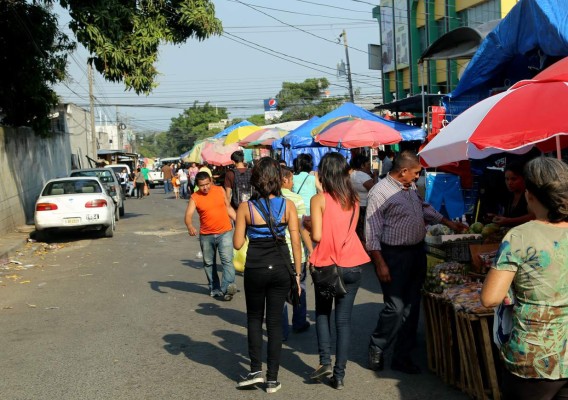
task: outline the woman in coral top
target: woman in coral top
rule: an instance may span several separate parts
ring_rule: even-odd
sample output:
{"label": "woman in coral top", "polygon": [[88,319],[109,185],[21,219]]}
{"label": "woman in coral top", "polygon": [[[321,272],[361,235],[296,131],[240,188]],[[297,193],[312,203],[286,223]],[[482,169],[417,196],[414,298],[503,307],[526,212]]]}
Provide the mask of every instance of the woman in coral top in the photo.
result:
{"label": "woman in coral top", "polygon": [[368,263],[370,259],[356,233],[356,228],[359,215],[359,200],[356,192],[352,186],[349,175],[349,167],[344,157],[338,153],[328,153],[321,160],[319,167],[319,179],[324,191],[311,198],[311,210],[312,240],[317,243],[309,261],[316,267],[325,267],[336,264],[342,274],[347,291],[346,295],[335,298],[336,361],[333,370],[331,364],[331,334],[330,319],[334,298],[325,298],[316,293],[316,327],[320,365],[310,376],[313,379],[319,379],[332,374],[329,384],[336,389],[342,389],[350,342],[351,316],[355,297],[361,282],[362,265]]}

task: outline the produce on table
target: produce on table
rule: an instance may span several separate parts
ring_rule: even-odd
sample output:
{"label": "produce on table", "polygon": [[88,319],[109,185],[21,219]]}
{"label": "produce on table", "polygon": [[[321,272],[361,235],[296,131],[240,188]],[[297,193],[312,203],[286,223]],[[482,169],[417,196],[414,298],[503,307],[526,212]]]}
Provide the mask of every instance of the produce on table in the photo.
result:
{"label": "produce on table", "polygon": [[476,222],[470,226],[468,232],[469,230],[469,233],[477,234],[481,234],[484,227],[483,223],[479,222]]}
{"label": "produce on table", "polygon": [[456,262],[445,262],[432,267],[427,273],[426,282],[425,280],[424,289],[429,292],[441,294],[447,288],[456,285],[465,283],[470,280],[465,275],[465,269],[464,265]]}
{"label": "produce on table", "polygon": [[498,224],[492,223],[491,223],[484,226],[481,232],[483,238],[486,238],[492,234],[497,232],[500,231],[500,227],[501,228]]}
{"label": "produce on table", "polygon": [[452,230],[446,226],[442,224],[435,224],[437,225],[432,225],[428,227],[427,231],[427,235],[432,236],[438,236],[454,234]]}

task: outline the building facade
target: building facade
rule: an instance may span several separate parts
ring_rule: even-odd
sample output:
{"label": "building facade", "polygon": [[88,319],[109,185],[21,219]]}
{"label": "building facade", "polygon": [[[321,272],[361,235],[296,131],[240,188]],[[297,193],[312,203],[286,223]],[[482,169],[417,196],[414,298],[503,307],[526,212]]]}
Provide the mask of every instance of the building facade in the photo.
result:
{"label": "building facade", "polygon": [[465,68],[469,60],[447,60],[429,61],[419,64],[420,57],[428,47],[443,35],[459,27],[476,27],[503,18],[517,2],[516,0],[381,0],[379,5],[373,9],[373,17],[377,19],[380,26],[382,59],[383,97],[384,104],[422,93],[422,84],[426,93],[443,94],[449,93],[456,87],[461,73]]}

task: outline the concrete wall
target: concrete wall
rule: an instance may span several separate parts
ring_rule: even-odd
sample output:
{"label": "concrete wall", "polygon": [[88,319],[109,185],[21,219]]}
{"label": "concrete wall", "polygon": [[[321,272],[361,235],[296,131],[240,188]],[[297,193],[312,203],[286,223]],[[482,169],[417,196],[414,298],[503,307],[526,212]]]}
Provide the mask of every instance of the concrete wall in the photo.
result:
{"label": "concrete wall", "polygon": [[0,126],[0,234],[14,231],[16,227],[28,224],[33,224],[33,218],[35,202],[45,182],[50,179],[57,177],[67,176],[71,168],[71,151],[68,133],[55,133],[49,138],[40,138],[27,128],[9,128]]}

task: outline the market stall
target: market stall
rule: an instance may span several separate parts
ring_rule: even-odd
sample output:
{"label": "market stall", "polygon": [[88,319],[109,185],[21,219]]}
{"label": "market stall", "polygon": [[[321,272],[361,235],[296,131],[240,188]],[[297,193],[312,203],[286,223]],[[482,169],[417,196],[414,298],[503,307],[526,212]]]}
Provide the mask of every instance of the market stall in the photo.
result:
{"label": "market stall", "polygon": [[499,363],[498,353],[492,341],[493,311],[480,305],[479,295],[484,277],[495,256],[502,230],[494,225],[483,226],[475,223],[467,234],[454,234],[439,226],[430,227],[426,240],[428,251],[429,266],[423,293],[423,303],[426,326],[426,336],[428,356],[428,367],[446,383],[455,386],[475,399],[500,399],[498,379]]}

